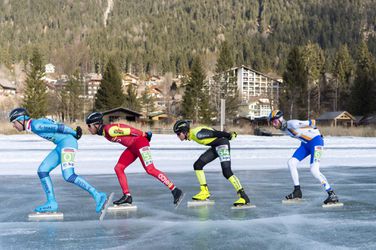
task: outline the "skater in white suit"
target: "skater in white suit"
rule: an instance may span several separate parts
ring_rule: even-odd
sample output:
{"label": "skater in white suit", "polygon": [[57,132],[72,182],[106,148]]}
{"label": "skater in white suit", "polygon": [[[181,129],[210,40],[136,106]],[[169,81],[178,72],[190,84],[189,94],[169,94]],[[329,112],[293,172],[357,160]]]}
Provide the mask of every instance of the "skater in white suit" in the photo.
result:
{"label": "skater in white suit", "polygon": [[295,152],[292,157],[288,161],[288,165],[294,184],[294,188],[293,192],[285,197],[286,200],[301,199],[302,197],[302,193],[300,188],[299,177],[297,169],[298,163],[310,155],[310,170],[313,176],[321,183],[328,195],[327,199],[324,202],[324,204],[334,204],[339,202],[337,195],[334,193],[333,189],[328,182],[326,178],[320,171],[320,159],[322,155],[324,144],[323,138],[319,130],[317,129],[315,120],[299,121],[301,120],[292,120],[286,121],[283,117],[283,112],[279,110],[275,110],[270,113],[269,118],[270,121],[275,128],[281,130],[288,135],[301,141],[301,145]]}

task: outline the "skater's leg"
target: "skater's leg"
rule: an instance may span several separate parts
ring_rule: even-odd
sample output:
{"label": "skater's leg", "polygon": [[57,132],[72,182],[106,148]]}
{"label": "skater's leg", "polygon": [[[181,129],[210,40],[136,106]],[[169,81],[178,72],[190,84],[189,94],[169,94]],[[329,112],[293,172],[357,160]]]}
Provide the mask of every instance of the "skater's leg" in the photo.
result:
{"label": "skater's leg", "polygon": [[130,164],[134,162],[137,157],[136,153],[135,155],[129,148],[123,152],[118,161],[114,169],[116,174],[123,193],[123,196],[119,199],[114,201],[113,204],[117,205],[126,204],[132,204],[132,197],[129,190],[127,182],[127,178],[124,171]]}
{"label": "skater's leg", "polygon": [[293,192],[286,196],[284,197],[287,199],[291,199],[302,198],[302,193],[300,188],[299,177],[297,167],[299,162],[306,158],[310,153],[308,149],[307,151],[306,145],[302,143],[300,147],[294,152],[293,156],[289,159],[288,164],[288,165],[292,179],[294,184],[294,188]]}
{"label": "skater's leg", "polygon": [[127,182],[127,179],[124,171],[130,164],[134,162],[137,157],[137,155],[133,153],[132,153],[130,149],[126,149],[122,154],[119,159],[114,169],[116,174],[123,193],[125,195],[129,195],[130,193]]}
{"label": "skater's leg", "polygon": [[59,163],[59,155],[57,151],[56,150],[52,150],[49,154],[43,161],[41,164],[38,169],[38,175],[40,179],[42,186],[43,189],[46,195],[47,200],[50,201],[55,201],[55,197],[53,187],[52,181],[49,175],[50,172],[55,168],[56,168]]}
{"label": "skater's leg", "polygon": [[75,156],[77,148],[77,141],[73,140],[68,140],[63,143],[60,147],[61,148],[60,153],[61,167],[62,173],[64,180],[73,184],[85,190],[91,194],[96,203],[96,212],[100,212],[107,198],[106,194],[102,192],[98,192],[92,185],[83,178],[75,173],[74,169],[75,163]]}
{"label": "skater's leg", "polygon": [[55,168],[56,168],[60,161],[58,152],[55,150],[51,151],[47,157],[45,158],[41,164],[38,169],[38,175],[40,179],[42,186],[43,189],[46,195],[47,201],[45,204],[40,206],[35,209],[36,212],[48,212],[57,211],[58,206],[56,202],[52,181],[49,175],[50,172]]}
{"label": "skater's leg", "polygon": [[314,143],[311,148],[311,172],[314,177],[319,180],[321,184],[324,188],[328,194],[328,196],[325,201],[324,199],[324,204],[337,203],[339,202],[337,195],[334,192],[332,188],[328,182],[325,176],[321,173],[319,168],[320,164],[320,160],[323,152],[323,142],[321,137],[319,137],[314,139]]}
{"label": "skater's leg", "polygon": [[173,184],[173,182],[168,178],[166,174],[159,170],[154,166],[149,146],[151,146],[150,145],[146,138],[143,137],[138,139],[136,147],[132,149],[132,150],[136,151],[133,153],[137,154],[144,168],[149,175],[151,175],[157,179],[165,185],[170,189],[173,196],[173,203],[177,206],[179,205],[182,200],[184,196],[183,192]]}
{"label": "skater's leg", "polygon": [[315,146],[314,146],[311,154],[310,169],[310,170],[312,174],[316,179],[320,181],[321,184],[327,192],[331,191],[332,189],[326,178],[320,171],[320,161],[322,154],[323,150],[323,146],[319,145]]}
{"label": "skater's leg", "polygon": [[294,186],[298,186],[300,185],[299,181],[299,177],[297,169],[297,166],[299,162],[299,160],[293,157],[288,160],[288,165],[292,179],[293,179]]}
{"label": "skater's leg", "polygon": [[155,167],[153,163],[151,152],[149,147],[149,143],[145,140],[140,142],[136,152],[146,172],[157,179],[165,185],[172,191],[175,187],[175,186],[172,181],[168,178],[166,174],[156,168]]}
{"label": "skater's leg", "polygon": [[214,148],[211,147],[201,155],[197,161],[195,162],[193,166],[196,174],[196,176],[200,185],[200,192],[192,197],[193,200],[206,200],[210,198],[210,193],[207,184],[205,174],[203,169],[205,165],[217,158],[218,156]]}
{"label": "skater's leg", "polygon": [[198,180],[200,184],[200,186],[207,185],[205,174],[203,170],[204,166],[206,165],[218,157],[218,156],[214,148],[210,148],[202,154],[194,164],[193,166]]}
{"label": "skater's leg", "polygon": [[76,150],[75,148],[70,148],[66,147],[61,149],[61,164],[62,174],[65,181],[72,183],[90,193],[93,197],[98,193],[97,190],[84,179],[80,176],[76,174],[74,170],[75,162],[74,163],[75,158]]}
{"label": "skater's leg", "polygon": [[219,143],[221,145],[217,145],[215,148],[217,154],[220,160],[223,176],[227,179],[228,179],[235,189],[238,194],[239,198],[234,204],[235,206],[248,204],[249,203],[249,199],[247,195],[246,195],[242,186],[239,179],[234,175],[231,169],[231,161],[230,148],[230,144],[228,140],[224,138],[223,137]]}

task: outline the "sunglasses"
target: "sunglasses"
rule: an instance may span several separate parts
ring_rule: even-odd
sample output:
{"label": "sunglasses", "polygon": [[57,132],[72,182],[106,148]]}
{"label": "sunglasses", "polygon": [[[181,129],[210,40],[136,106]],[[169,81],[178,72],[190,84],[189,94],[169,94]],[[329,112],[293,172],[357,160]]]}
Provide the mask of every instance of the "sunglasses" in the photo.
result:
{"label": "sunglasses", "polygon": [[273,127],[274,126],[278,126],[280,124],[280,120],[278,119],[273,119],[272,122]]}

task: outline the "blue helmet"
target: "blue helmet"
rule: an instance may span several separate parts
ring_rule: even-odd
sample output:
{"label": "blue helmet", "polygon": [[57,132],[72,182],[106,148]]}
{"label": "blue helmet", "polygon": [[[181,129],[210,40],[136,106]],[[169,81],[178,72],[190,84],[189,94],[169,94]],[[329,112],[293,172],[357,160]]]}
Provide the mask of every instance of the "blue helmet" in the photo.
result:
{"label": "blue helmet", "polygon": [[87,125],[92,124],[103,124],[103,114],[99,112],[94,112],[90,114],[89,114],[86,119],[86,123]]}
{"label": "blue helmet", "polygon": [[16,108],[12,110],[9,114],[9,118],[10,122],[19,121],[27,120],[31,118],[30,117],[28,112],[25,108],[19,107],[21,108]]}

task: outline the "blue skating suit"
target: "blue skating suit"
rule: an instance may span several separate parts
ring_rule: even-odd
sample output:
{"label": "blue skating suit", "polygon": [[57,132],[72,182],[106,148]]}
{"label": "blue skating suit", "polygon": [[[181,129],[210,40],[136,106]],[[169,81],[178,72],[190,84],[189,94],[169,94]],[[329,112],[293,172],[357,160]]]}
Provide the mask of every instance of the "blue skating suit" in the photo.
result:
{"label": "blue skating suit", "polygon": [[99,213],[107,198],[105,193],[98,192],[94,187],[81,177],[75,174],[74,169],[74,164],[75,154],[78,148],[76,136],[76,131],[69,127],[63,124],[59,124],[50,119],[42,118],[40,119],[31,119],[27,121],[26,130],[39,136],[56,144],[56,148],[51,151],[38,168],[38,175],[41,181],[42,186],[47,198],[47,203],[36,208],[35,212],[52,212],[57,211],[58,207],[55,197],[52,182],[49,173],[59,165],[61,165],[62,174],[64,179],[65,180],[76,185],[89,192],[93,197],[96,202],[96,211]]}

